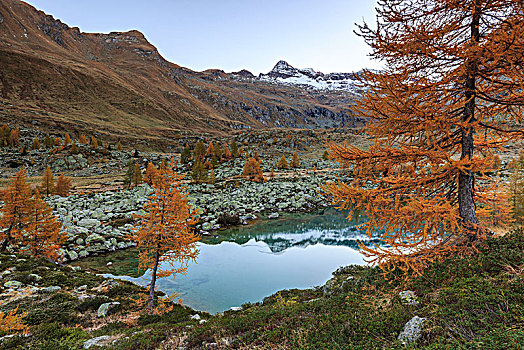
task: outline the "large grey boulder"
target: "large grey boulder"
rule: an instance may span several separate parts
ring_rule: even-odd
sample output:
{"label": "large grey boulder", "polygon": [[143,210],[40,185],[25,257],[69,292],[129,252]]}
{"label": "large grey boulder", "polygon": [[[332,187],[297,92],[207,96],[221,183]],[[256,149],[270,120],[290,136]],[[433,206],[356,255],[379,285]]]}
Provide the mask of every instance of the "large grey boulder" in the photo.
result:
{"label": "large grey boulder", "polygon": [[101,236],[101,235],[94,233],[90,235],[85,239],[85,244],[88,245],[96,243],[102,243],[102,245],[105,241],[104,237]]}
{"label": "large grey boulder", "polygon": [[403,331],[399,334],[398,339],[404,344],[408,344],[417,341],[421,337],[422,333],[422,327],[426,319],[416,316],[415,316],[409,321],[408,321],[404,327]]}
{"label": "large grey boulder", "polygon": [[120,307],[120,303],[118,302],[111,302],[107,303],[101,304],[97,312],[97,316],[100,317],[105,317],[110,315],[117,311]]}
{"label": "large grey boulder", "polygon": [[78,260],[79,256],[78,255],[75,251],[71,250],[72,251],[67,251],[67,255],[68,255],[70,260],[73,261]]}
{"label": "large grey boulder", "polygon": [[81,227],[90,228],[97,227],[101,225],[100,221],[95,219],[82,219],[76,224]]}
{"label": "large grey boulder", "polygon": [[88,340],[84,342],[83,347],[84,349],[88,349],[93,346],[102,346],[106,345],[108,340],[110,340],[110,336],[106,336],[108,335],[104,336],[101,336],[94,338]]}

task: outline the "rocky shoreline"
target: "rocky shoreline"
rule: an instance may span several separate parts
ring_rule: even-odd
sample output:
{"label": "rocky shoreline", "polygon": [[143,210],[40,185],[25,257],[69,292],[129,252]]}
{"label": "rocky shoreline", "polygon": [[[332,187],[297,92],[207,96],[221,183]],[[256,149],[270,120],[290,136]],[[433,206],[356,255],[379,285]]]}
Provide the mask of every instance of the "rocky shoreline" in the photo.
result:
{"label": "rocky shoreline", "polygon": [[[203,235],[207,235],[221,228],[237,225],[245,225],[261,216],[273,219],[278,218],[280,212],[307,212],[328,206],[328,201],[317,193],[320,184],[326,181],[324,175],[278,179],[273,179],[265,183],[242,181],[217,184],[188,184],[189,202],[197,208],[199,222],[196,227],[197,231]],[[144,184],[130,190],[112,191],[84,194],[77,194],[66,197],[50,196],[46,200],[62,223],[68,238],[62,249],[63,262],[72,261],[89,256],[134,247],[134,243],[125,238],[133,229],[133,216],[146,214],[142,209],[153,189]]]}

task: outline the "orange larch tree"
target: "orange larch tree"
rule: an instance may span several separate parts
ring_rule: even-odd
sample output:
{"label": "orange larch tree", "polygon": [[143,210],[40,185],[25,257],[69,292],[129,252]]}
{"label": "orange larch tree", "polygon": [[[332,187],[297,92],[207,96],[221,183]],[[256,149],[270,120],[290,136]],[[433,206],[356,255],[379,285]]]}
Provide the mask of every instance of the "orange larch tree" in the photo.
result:
{"label": "orange larch tree", "polygon": [[194,160],[200,160],[202,163],[206,154],[206,149],[204,144],[202,141],[198,141],[196,145],[193,154],[194,152]]}
{"label": "orange larch tree", "polygon": [[389,248],[362,248],[370,260],[387,270],[395,269],[420,271],[426,263],[451,252],[465,252],[467,246],[474,246],[485,237],[484,223],[479,221],[478,212],[488,204],[492,205],[505,196],[497,195],[495,180],[485,175],[493,164],[494,152],[510,140],[524,137],[523,129],[519,129],[524,103],[524,3],[519,0],[378,0],[377,25],[374,29],[365,23],[359,26],[357,32],[372,49],[372,57],[384,63],[384,69],[377,71],[366,70],[359,76],[365,92],[358,109],[361,116],[368,118],[367,133],[375,138],[375,144],[365,151],[349,145],[331,145],[332,156],[356,175],[352,183],[328,183],[325,187],[340,207],[365,211],[370,220],[366,223],[369,234],[376,229],[385,229],[382,238]]}
{"label": "orange larch tree", "polygon": [[17,126],[17,128],[11,130],[10,135],[9,142],[11,146],[11,147],[15,147],[19,145],[20,143],[20,130]]}
{"label": "orange larch tree", "polygon": [[144,174],[144,182],[150,185],[151,186],[153,186],[156,181],[158,181],[158,169],[154,166],[152,162],[149,162],[146,168],[146,170]]}
{"label": "orange larch tree", "polygon": [[9,145],[10,141],[11,130],[7,124],[3,124],[0,128],[0,146],[5,147],[6,147]]}
{"label": "orange larch tree", "polygon": [[242,176],[249,180],[251,180],[257,182],[264,182],[264,180],[263,173],[261,169],[260,164],[255,158],[249,158],[246,162],[244,166]]}
{"label": "orange larch tree", "polygon": [[91,135],[90,143],[90,147],[95,150],[98,149],[99,145],[99,143],[96,137],[92,136]]}
{"label": "orange larch tree", "polygon": [[224,155],[223,153],[223,158],[227,161],[231,160],[233,157],[231,152],[227,144],[224,144],[223,149]]}
{"label": "orange larch tree", "polygon": [[139,186],[142,182],[143,181],[141,169],[139,164],[135,162],[132,177],[132,183],[133,187]]}
{"label": "orange larch tree", "polygon": [[191,176],[194,181],[198,183],[199,183],[206,180],[207,176],[207,171],[205,167],[202,163],[199,158],[197,158],[194,163],[192,169]]}
{"label": "orange larch tree", "polygon": [[2,190],[1,195],[4,205],[1,210],[3,215],[0,219],[0,235],[1,247],[0,251],[5,251],[8,245],[13,243],[17,237],[19,237],[29,223],[32,209],[30,203],[31,195],[31,191],[26,179],[26,171],[23,169],[16,173],[11,182],[6,188]]}
{"label": "orange larch tree", "polygon": [[277,164],[277,168],[282,169],[289,169],[289,164],[286,159],[284,155],[280,158],[280,159],[278,163]]}
{"label": "orange larch tree", "polygon": [[71,152],[71,154],[78,154],[79,152],[78,147],[76,141],[72,141]]}
{"label": "orange larch tree", "polygon": [[42,199],[38,191],[37,191],[32,199],[32,206],[31,215],[29,219],[29,223],[23,234],[20,238],[20,252],[28,252],[35,257],[45,257],[55,261],[58,257],[57,251],[67,239],[67,235],[61,231],[62,224],[58,220],[47,203]]}
{"label": "orange larch tree", "polygon": [[60,196],[64,197],[69,195],[69,193],[71,186],[71,179],[67,177],[63,174],[61,174],[57,179],[56,185],[55,188],[55,193]]}
{"label": "orange larch tree", "polygon": [[212,157],[215,151],[214,148],[213,142],[210,142],[207,149],[206,156],[208,157]]}
{"label": "orange larch tree", "polygon": [[173,163],[160,170],[158,180],[154,185],[154,189],[143,209],[148,213],[137,217],[140,227],[130,235],[130,239],[136,241],[139,251],[139,269],[151,269],[151,281],[149,291],[148,306],[150,310],[154,307],[154,295],[156,279],[177,274],[186,274],[189,262],[195,260],[198,254],[197,242],[199,238],[193,232],[192,228],[196,222],[195,216],[197,212],[188,204],[187,195],[180,181],[183,177],[173,172]]}
{"label": "orange larch tree", "polygon": [[244,155],[244,153],[246,153],[245,149],[243,147],[239,147],[238,150],[238,157],[242,158]]}
{"label": "orange larch tree", "polygon": [[32,146],[31,149],[36,150],[40,149],[40,142],[38,138],[36,136],[33,140]]}
{"label": "orange larch tree", "polygon": [[40,186],[40,190],[44,196],[48,196],[54,194],[55,187],[54,184],[54,177],[52,172],[49,166],[47,166],[42,177],[41,185]]}
{"label": "orange larch tree", "polygon": [[299,168],[300,166],[300,161],[297,152],[295,151],[292,156],[291,166],[294,168]]}
{"label": "orange larch tree", "polygon": [[18,332],[27,331],[28,329],[27,325],[24,324],[22,319],[27,315],[27,312],[22,313],[18,314],[18,307],[14,308],[16,309],[6,312],[0,311],[0,332],[7,333],[8,335],[14,332]]}
{"label": "orange larch tree", "polygon": [[57,251],[67,238],[66,233],[61,231],[61,224],[50,208],[37,191],[33,196],[26,181],[26,175],[25,168],[16,174],[9,185],[2,192],[2,199],[4,203],[2,210],[3,217],[0,220],[0,241],[2,241],[1,251],[4,251],[9,244],[17,251],[23,253],[27,252],[36,257],[43,257],[55,260],[58,256]]}

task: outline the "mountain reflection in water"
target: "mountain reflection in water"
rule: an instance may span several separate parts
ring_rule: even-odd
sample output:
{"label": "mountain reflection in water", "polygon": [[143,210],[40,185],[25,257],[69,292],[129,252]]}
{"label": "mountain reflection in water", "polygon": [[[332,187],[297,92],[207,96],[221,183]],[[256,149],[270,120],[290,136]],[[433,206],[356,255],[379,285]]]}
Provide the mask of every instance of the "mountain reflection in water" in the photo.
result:
{"label": "mountain reflection in water", "polygon": [[[364,264],[363,257],[356,248],[359,239],[370,242],[365,234],[356,228],[356,222],[348,222],[345,214],[332,209],[327,209],[323,212],[308,214],[286,214],[276,220],[259,219],[251,225],[220,231],[216,237],[206,237],[199,243],[200,253],[196,263],[191,263],[186,275],[178,275],[174,278],[162,278],[157,281],[157,288],[169,295],[173,293],[180,293],[184,304],[196,309],[216,313],[247,302],[256,302],[280,290],[294,288],[309,288],[323,284],[331,277],[331,273],[339,267],[351,264]],[[150,271],[137,273],[137,250],[129,250],[99,257],[86,259],[78,263],[106,276],[129,280],[146,287],[150,279]],[[110,261],[114,264],[105,266]]]}
{"label": "mountain reflection in water", "polygon": [[362,217],[358,222],[354,219],[349,223],[347,219],[347,212],[341,212],[329,207],[323,211],[311,214],[289,214],[278,220],[262,220],[250,226],[233,228],[219,232],[219,237],[203,239],[205,243],[214,244],[226,241],[244,244],[252,239],[266,243],[272,252],[277,253],[291,247],[306,247],[310,245],[321,244],[332,246],[344,246],[359,249],[358,241],[368,244],[373,243],[379,243],[378,234],[374,234],[370,240],[364,230],[360,230],[356,227],[363,222]]}

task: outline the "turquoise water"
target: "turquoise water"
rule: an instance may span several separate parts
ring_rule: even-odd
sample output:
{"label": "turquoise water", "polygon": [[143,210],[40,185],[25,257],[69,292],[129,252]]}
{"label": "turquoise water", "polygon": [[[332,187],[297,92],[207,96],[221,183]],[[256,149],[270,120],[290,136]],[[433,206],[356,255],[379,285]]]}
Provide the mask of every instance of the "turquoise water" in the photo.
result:
{"label": "turquoise water", "polygon": [[[295,288],[309,288],[323,284],[331,277],[331,273],[339,267],[351,264],[364,264],[363,258],[357,250],[357,239],[367,239],[355,227],[355,222],[348,222],[345,214],[328,208],[325,212],[314,214],[290,214],[277,220],[259,220],[252,225],[221,231],[217,237],[207,238],[199,243],[200,253],[196,263],[191,263],[186,276],[178,275],[174,278],[165,278],[157,280],[157,289],[169,294],[176,292],[180,294],[184,304],[196,309],[213,313],[220,312],[247,302],[257,302],[279,290]],[[95,258],[85,262],[91,267],[107,276],[129,280],[142,285],[147,285],[150,278],[149,270],[143,276],[137,276],[136,251],[128,251],[102,258]],[[113,261],[111,268],[104,268],[107,261]]]}

